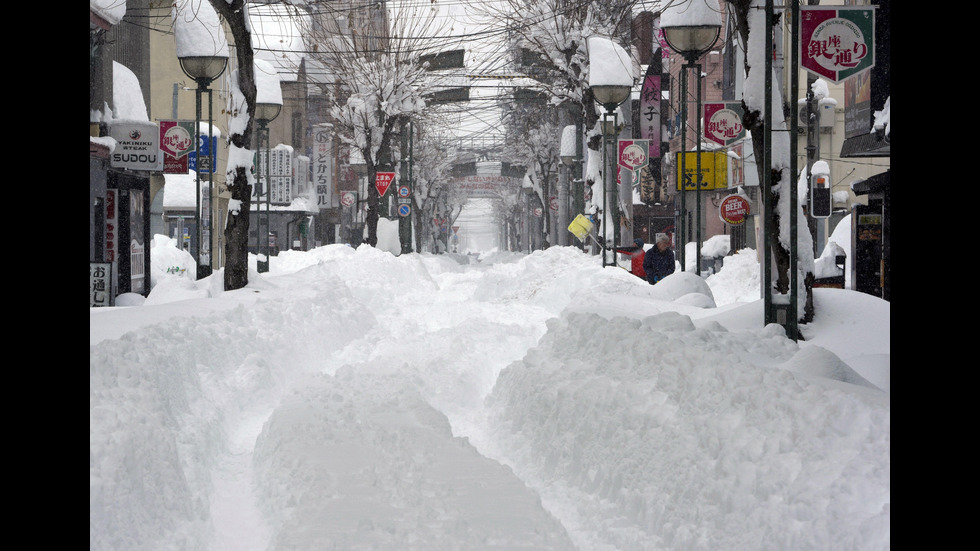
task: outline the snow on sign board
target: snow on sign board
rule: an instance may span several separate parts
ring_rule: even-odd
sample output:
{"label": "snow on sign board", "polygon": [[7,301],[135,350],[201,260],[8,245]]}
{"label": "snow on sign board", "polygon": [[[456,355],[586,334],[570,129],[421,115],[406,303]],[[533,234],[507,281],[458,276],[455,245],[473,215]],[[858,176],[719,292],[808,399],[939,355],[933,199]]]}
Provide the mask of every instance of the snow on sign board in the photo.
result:
{"label": "snow on sign board", "polygon": [[395,172],[376,172],[376,187],[379,193],[379,195],[383,197],[387,190],[389,188],[395,177]]}

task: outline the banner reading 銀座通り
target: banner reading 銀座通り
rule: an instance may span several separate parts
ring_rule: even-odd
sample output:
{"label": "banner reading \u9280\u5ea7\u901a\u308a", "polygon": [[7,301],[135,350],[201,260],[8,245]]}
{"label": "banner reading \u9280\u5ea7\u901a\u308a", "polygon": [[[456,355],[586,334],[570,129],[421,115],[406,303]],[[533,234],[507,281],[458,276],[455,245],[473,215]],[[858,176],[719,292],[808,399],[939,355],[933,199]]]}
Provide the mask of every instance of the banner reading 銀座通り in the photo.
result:
{"label": "banner reading \u9280\u5ea7\u901a\u308a", "polygon": [[164,159],[164,165],[163,172],[169,174],[186,174],[188,170],[189,154],[194,152],[194,123],[190,121],[161,120],[159,124],[160,134],[160,149],[163,153]]}
{"label": "banner reading \u9280\u5ea7\u901a\u308a", "polygon": [[800,6],[800,66],[814,75],[828,80],[834,83],[839,83],[874,66],[875,15],[873,6]]}
{"label": "banner reading \u9280\u5ea7\u901a\u308a", "polygon": [[744,111],[740,102],[713,102],[704,104],[704,112],[703,116],[705,125],[704,133],[706,138],[723,146],[727,146],[745,137],[745,131],[742,121]]}

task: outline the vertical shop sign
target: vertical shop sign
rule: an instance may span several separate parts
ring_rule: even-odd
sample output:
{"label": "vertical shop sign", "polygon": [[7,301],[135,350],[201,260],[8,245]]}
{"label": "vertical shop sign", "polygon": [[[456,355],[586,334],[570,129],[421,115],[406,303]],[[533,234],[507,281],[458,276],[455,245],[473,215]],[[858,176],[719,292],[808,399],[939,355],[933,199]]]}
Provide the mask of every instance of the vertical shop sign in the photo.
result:
{"label": "vertical shop sign", "polygon": [[105,246],[105,257],[107,261],[114,262],[118,243],[118,219],[117,204],[118,190],[112,189],[106,191],[106,198],[105,237],[106,241]]}
{"label": "vertical shop sign", "polygon": [[649,161],[645,168],[637,172],[641,201],[648,203],[653,203],[661,200],[659,190],[661,184],[662,130],[663,123],[662,114],[662,75],[663,69],[661,49],[658,45],[654,50],[654,55],[645,75],[640,97],[639,129],[641,138],[649,141],[648,154]]}
{"label": "vertical shop sign", "polygon": [[314,131],[314,147],[312,163],[313,179],[318,207],[328,208],[334,206],[335,196],[333,188],[331,142],[330,125],[318,125]]}
{"label": "vertical shop sign", "polygon": [[90,307],[100,307],[113,306],[114,292],[112,272],[112,264],[107,262],[90,262]]}

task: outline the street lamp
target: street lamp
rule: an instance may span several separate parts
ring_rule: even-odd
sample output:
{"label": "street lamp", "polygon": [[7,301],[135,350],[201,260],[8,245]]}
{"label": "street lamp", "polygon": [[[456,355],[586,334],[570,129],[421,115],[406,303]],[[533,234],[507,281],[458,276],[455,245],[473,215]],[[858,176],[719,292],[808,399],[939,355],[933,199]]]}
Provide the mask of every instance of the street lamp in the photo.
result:
{"label": "street lamp", "polygon": [[[213,145],[213,131],[212,127],[213,111],[212,92],[208,85],[224,72],[229,57],[220,55],[200,56],[190,56],[178,57],[181,68],[186,75],[197,83],[196,94],[195,132],[196,148],[196,210],[195,214],[197,241],[196,258],[196,278],[201,279],[212,274],[211,251],[211,209],[212,199],[211,195],[214,158],[216,154]],[[208,96],[208,160],[206,166],[201,155],[200,129],[202,105],[202,95],[205,91]],[[203,167],[208,173],[208,187],[203,211],[200,173]]]}
{"label": "street lamp", "polygon": [[560,159],[565,168],[559,174],[558,205],[558,246],[564,246],[569,244],[567,228],[570,222],[569,209],[569,195],[571,171],[576,159],[576,125],[566,125],[563,129],[560,144]]}
{"label": "street lamp", "polygon": [[[618,226],[618,205],[616,195],[616,182],[607,183],[615,171],[615,155],[607,155],[607,140],[613,140],[618,130],[618,107],[629,98],[635,77],[632,61],[625,50],[608,37],[593,36],[588,39],[590,69],[589,86],[595,99],[603,108],[602,122],[603,140],[603,197],[604,202],[602,228],[603,234],[602,245],[603,267],[607,266],[608,226],[606,219],[607,214],[616,214],[612,221]],[[609,213],[610,209],[614,209],[614,213]],[[608,119],[612,116],[611,125]]]}
{"label": "street lamp", "polygon": [[661,27],[669,47],[685,59],[681,75],[682,128],[680,179],[681,196],[680,245],[680,255],[681,271],[686,270],[685,243],[689,237],[684,230],[686,223],[686,167],[687,111],[687,71],[695,68],[697,77],[696,130],[696,174],[695,178],[697,206],[697,274],[701,276],[701,217],[702,213],[701,198],[701,106],[702,102],[701,81],[701,66],[698,62],[699,58],[712,48],[718,39],[721,27],[720,10],[717,0],[691,0],[685,3],[673,4],[665,9],[661,15]]}
{"label": "street lamp", "polygon": [[[265,192],[265,232],[262,231],[262,223],[261,210],[259,210],[256,245],[258,250],[260,246],[260,242],[264,242],[265,260],[261,260],[261,255],[257,262],[257,272],[264,273],[269,271],[271,252],[269,237],[271,227],[270,223],[271,201],[271,153],[270,138],[268,126],[270,122],[277,118],[282,108],[282,97],[278,74],[270,63],[256,58],[254,71],[256,87],[255,119],[259,127],[257,148],[260,165],[264,164],[264,176],[261,168],[259,174],[264,177],[264,185],[256,194],[257,199],[261,202],[261,192]],[[265,154],[263,158],[263,143]]]}

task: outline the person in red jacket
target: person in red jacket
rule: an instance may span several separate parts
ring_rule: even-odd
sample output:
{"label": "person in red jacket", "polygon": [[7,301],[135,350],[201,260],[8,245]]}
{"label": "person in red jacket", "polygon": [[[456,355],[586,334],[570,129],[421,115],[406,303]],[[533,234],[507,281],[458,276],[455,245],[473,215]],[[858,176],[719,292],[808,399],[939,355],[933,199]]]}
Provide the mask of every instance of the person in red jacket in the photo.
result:
{"label": "person in red jacket", "polygon": [[616,253],[627,254],[631,256],[631,273],[642,279],[647,280],[643,264],[645,256],[644,246],[644,242],[640,237],[633,240],[635,246],[629,246],[617,247],[615,250]]}

